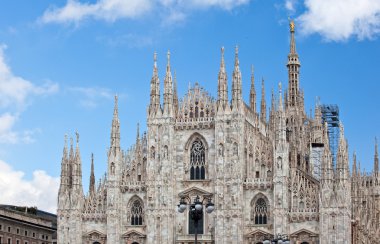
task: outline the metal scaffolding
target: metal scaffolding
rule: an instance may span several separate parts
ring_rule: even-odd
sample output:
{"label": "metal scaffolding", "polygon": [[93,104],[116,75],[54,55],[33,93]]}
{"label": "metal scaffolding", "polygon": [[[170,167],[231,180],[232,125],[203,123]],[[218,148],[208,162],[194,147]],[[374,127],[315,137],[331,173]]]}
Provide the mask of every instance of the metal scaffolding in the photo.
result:
{"label": "metal scaffolding", "polygon": [[329,144],[333,162],[334,168],[336,164],[337,149],[338,149],[340,131],[339,124],[339,107],[336,105],[329,105],[323,104],[325,105],[320,105],[322,116],[322,121],[323,123],[327,122],[328,128]]}

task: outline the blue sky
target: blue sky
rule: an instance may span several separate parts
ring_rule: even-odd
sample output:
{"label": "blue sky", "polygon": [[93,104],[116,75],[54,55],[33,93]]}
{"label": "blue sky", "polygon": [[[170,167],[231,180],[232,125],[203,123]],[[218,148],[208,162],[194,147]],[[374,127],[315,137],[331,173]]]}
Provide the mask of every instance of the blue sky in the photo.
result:
{"label": "blue sky", "polygon": [[86,193],[89,177],[90,155],[94,151],[96,178],[102,177],[106,169],[106,150],[108,146],[113,108],[113,96],[118,93],[121,127],[122,145],[125,150],[135,141],[137,123],[141,124],[141,133],[146,127],[146,110],[149,100],[149,84],[152,73],[154,51],[157,51],[160,80],[165,76],[166,51],[170,49],[172,70],[176,71],[180,98],[186,91],[189,83],[198,82],[215,97],[220,59],[220,49],[223,45],[230,84],[233,65],[234,47],[238,44],[240,62],[243,78],[243,97],[248,101],[251,64],[255,66],[256,89],[260,103],[260,80],[264,76],[267,104],[270,104],[271,88],[277,93],[277,85],[280,81],[287,88],[287,75],[286,62],[289,46],[288,17],[295,19],[297,48],[302,66],[300,86],[304,89],[306,110],[313,109],[317,96],[323,104],[338,104],[340,108],[340,117],[345,127],[345,133],[349,143],[350,157],[355,149],[363,169],[372,170],[374,151],[374,137],[380,137],[379,91],[380,87],[380,0],[279,0],[275,1],[267,0],[129,0],[55,1],[41,0],[29,5],[20,0],[6,0],[1,2],[0,17],[0,188],[2,194],[1,203],[35,205],[46,210],[54,211],[60,171],[60,163],[65,135],[74,136],[76,129],[79,133],[83,168],[83,181]]}

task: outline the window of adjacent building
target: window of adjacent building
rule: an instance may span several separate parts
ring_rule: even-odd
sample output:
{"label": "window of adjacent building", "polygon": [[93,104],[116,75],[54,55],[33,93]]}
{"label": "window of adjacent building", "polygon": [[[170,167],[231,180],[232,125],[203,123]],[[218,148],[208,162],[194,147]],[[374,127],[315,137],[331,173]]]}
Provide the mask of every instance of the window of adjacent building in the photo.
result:
{"label": "window of adjacent building", "polygon": [[8,232],[11,232],[11,227],[8,227]]}
{"label": "window of adjacent building", "polygon": [[138,199],[137,199],[132,203],[131,210],[131,225],[142,225],[143,223],[143,206],[142,202]]}
{"label": "window of adjacent building", "polygon": [[35,237],[35,232],[34,233],[33,231],[32,236]]}
{"label": "window of adjacent building", "polygon": [[17,235],[18,233],[19,235],[20,230],[18,227],[16,230]]}
{"label": "window of adjacent building", "polygon": [[28,236],[28,231],[25,230],[24,234],[26,235],[24,236]]}
{"label": "window of adjacent building", "polygon": [[[2,230],[2,225],[0,223],[0,230]],[[1,242],[0,241],[0,243],[1,243]]]}
{"label": "window of adjacent building", "polygon": [[1,244],[3,239],[1,235],[0,237],[0,242]]}
{"label": "window of adjacent building", "polygon": [[192,145],[191,147],[190,156],[190,179],[193,180],[200,180],[205,179],[205,148],[203,144],[200,140],[195,140]]}
{"label": "window of adjacent building", "polygon": [[11,244],[12,243],[12,239],[10,238],[8,238],[7,242],[8,240],[8,244]]}
{"label": "window of adjacent building", "polygon": [[45,235],[42,235],[42,239],[46,238],[45,237]]}
{"label": "window of adjacent building", "polygon": [[267,210],[267,205],[266,201],[262,198],[259,198],[255,203],[253,213],[253,218],[255,222],[256,225],[262,225],[267,224],[268,214]]}
{"label": "window of adjacent building", "polygon": [[16,244],[20,244],[20,240],[16,240]]}
{"label": "window of adjacent building", "polygon": [[26,242],[25,240],[24,244],[28,244],[27,240]]}

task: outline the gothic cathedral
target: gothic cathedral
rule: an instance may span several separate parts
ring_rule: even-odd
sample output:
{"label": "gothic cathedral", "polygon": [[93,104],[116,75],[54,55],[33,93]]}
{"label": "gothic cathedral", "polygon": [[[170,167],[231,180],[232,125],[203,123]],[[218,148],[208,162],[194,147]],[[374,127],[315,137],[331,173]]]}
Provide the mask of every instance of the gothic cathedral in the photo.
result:
{"label": "gothic cathedral", "polygon": [[61,177],[58,198],[58,244],[194,244],[194,226],[188,211],[177,213],[177,205],[181,198],[192,200],[198,196],[202,199],[211,199],[216,208],[211,214],[205,213],[198,226],[198,242],[204,244],[262,244],[265,238],[274,238],[279,234],[286,235],[292,244],[335,244],[380,243],[380,205],[379,160],[376,142],[373,173],[363,173],[357,166],[354,154],[351,174],[349,165],[348,148],[342,124],[338,124],[339,130],[335,159],[330,146],[328,126],[322,115],[321,106],[316,105],[314,117],[305,113],[304,94],[300,86],[300,61],[296,50],[294,23],[291,21],[290,30],[291,39],[287,65],[288,73],[288,88],[283,92],[279,83],[279,95],[273,95],[267,120],[264,81],[262,81],[262,98],[259,113],[257,107],[253,68],[248,105],[242,98],[242,82],[237,47],[232,77],[231,102],[228,98],[228,78],[224,61],[224,49],[222,48],[217,87],[217,99],[212,98],[198,83],[191,87],[182,99],[178,99],[176,77],[171,77],[170,54],[168,52],[162,104],[159,78],[155,55],[150,90],[150,102],[147,112],[147,132],[140,136],[138,128],[135,145],[126,151],[120,149],[120,127],[117,98],[115,102],[108,155],[108,168],[104,177],[95,186],[94,167],[92,160],[89,192],[85,195],[83,191],[81,159],[77,136],[77,145],[64,146],[61,167]]}

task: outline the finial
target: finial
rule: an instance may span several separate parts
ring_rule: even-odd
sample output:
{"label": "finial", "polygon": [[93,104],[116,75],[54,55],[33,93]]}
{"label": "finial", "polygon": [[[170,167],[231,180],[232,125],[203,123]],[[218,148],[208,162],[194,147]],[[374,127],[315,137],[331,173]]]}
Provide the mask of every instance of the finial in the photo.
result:
{"label": "finial", "polygon": [[375,137],[375,156],[378,156],[378,144],[377,137]]}
{"label": "finial", "polygon": [[221,47],[221,53],[223,59],[224,57],[224,46]]}
{"label": "finial", "polygon": [[67,139],[68,135],[66,133],[64,136],[64,145],[67,146]]}
{"label": "finial", "polygon": [[139,123],[137,123],[137,134],[136,138],[139,139]]}
{"label": "finial", "polygon": [[252,63],[251,68],[251,75],[253,78],[254,74],[254,65]]}
{"label": "finial", "polygon": [[290,28],[290,32],[295,32],[295,25],[294,20],[290,20],[290,25],[289,23]]}
{"label": "finial", "polygon": [[375,143],[376,149],[378,146],[378,144],[377,137],[375,137]]}
{"label": "finial", "polygon": [[75,135],[76,133],[76,143],[79,144],[79,134],[77,130],[76,129]]}
{"label": "finial", "polygon": [[156,72],[157,68],[157,53],[155,50],[154,55],[154,72]]}
{"label": "finial", "polygon": [[280,81],[278,85],[280,94],[282,93],[282,83]]}
{"label": "finial", "polygon": [[94,155],[95,154],[91,153],[91,158],[92,166],[93,168],[94,159]]}
{"label": "finial", "polygon": [[239,55],[238,54],[238,45],[236,45],[235,48],[235,56]]}
{"label": "finial", "polygon": [[170,50],[168,50],[167,55],[167,62],[169,66],[170,64]]}
{"label": "finial", "polygon": [[74,138],[70,137],[70,145],[72,148],[73,144],[73,139]]}

